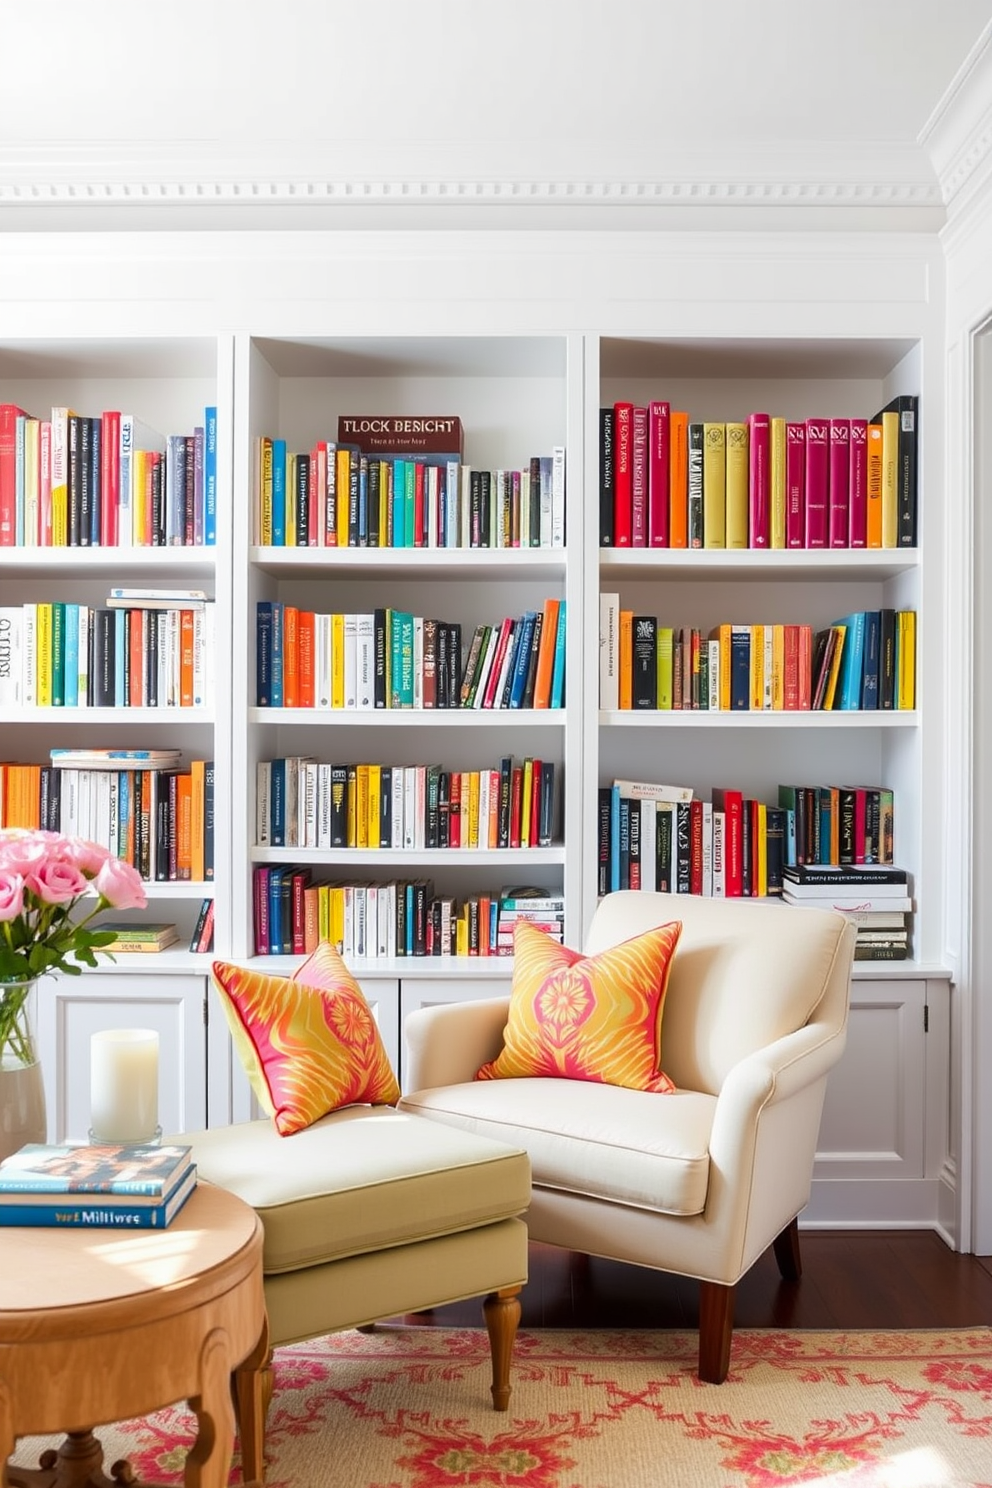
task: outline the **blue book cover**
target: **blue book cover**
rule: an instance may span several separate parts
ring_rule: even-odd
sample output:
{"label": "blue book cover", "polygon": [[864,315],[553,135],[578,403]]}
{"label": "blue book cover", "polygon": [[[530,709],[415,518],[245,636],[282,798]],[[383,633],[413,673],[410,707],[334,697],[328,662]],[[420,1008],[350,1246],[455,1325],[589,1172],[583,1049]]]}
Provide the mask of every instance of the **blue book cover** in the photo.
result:
{"label": "blue book cover", "polygon": [[286,505],[287,447],[285,439],[273,439],[272,447],[272,546],[286,546]]}
{"label": "blue book cover", "polygon": [[272,601],[261,601],[257,603],[256,616],[256,707],[272,707]]}
{"label": "blue book cover", "polygon": [[551,708],[560,708],[564,706],[565,666],[566,654],[566,632],[567,604],[563,599],[560,604],[554,654],[550,703]]}
{"label": "blue book cover", "polygon": [[733,625],[731,629],[730,648],[730,709],[738,711],[748,711],[750,707],[751,675],[751,638],[750,627]]}
{"label": "blue book cover", "polygon": [[127,844],[130,833],[131,817],[133,809],[132,772],[128,770],[121,770],[116,773],[118,804],[118,844],[112,849],[117,856],[125,857]]}
{"label": "blue book cover", "polygon": [[284,947],[282,939],[282,881],[286,870],[280,867],[271,869],[268,882],[269,936],[269,953],[273,955],[281,954],[285,951],[289,951],[292,947]]}
{"label": "blue book cover", "polygon": [[406,904],[405,927],[405,954],[411,957],[414,953],[414,886],[413,882],[407,882],[404,891]]}
{"label": "blue book cover", "polygon": [[881,618],[880,611],[865,612],[864,651],[862,669],[861,708],[865,710],[877,710],[879,703],[879,671],[881,628]]}
{"label": "blue book cover", "polygon": [[392,461],[393,476],[387,513],[387,541],[391,547],[401,548],[406,545],[405,510],[406,475],[406,461],[400,457]]}
{"label": "blue book cover", "polygon": [[165,1228],[180,1210],[197,1185],[195,1164],[187,1172],[186,1176],[165,1199],[128,1198],[122,1195],[109,1199],[103,1195],[72,1195],[62,1198],[47,1194],[29,1203],[25,1194],[0,1202],[0,1227],[39,1226],[57,1228],[104,1228],[125,1230]]}
{"label": "blue book cover", "polygon": [[398,667],[393,673],[393,694],[398,700],[395,705],[404,708],[412,708],[414,703],[414,615],[404,612],[393,612],[394,632],[398,632]]}
{"label": "blue book cover", "polygon": [[837,692],[834,702],[834,708],[846,711],[859,709],[861,705],[865,626],[865,612],[855,612],[833,623],[846,627]]}
{"label": "blue book cover", "polygon": [[285,758],[272,759],[269,802],[270,824],[270,840],[273,847],[286,846],[286,763]]}
{"label": "blue book cover", "polygon": [[530,659],[531,646],[536,617],[536,611],[526,611],[520,620],[520,638],[513,664],[509,705],[510,709],[519,709],[522,705],[522,701],[525,691]]}
{"label": "blue book cover", "polygon": [[99,417],[90,419],[89,468],[89,478],[90,500],[89,519],[90,523],[89,540],[90,545],[100,545],[103,539],[102,532],[102,422]]}
{"label": "blue book cover", "polygon": [[611,789],[610,814],[610,845],[609,888],[611,892],[618,891],[620,887],[620,855],[619,851],[620,835],[620,786],[614,785]]}
{"label": "blue book cover", "polygon": [[272,602],[271,687],[271,706],[281,708],[283,704],[284,658],[284,605],[280,602]]}
{"label": "blue book cover", "polygon": [[63,694],[64,707],[74,707],[78,705],[79,659],[79,605],[68,602],[65,606]]}
{"label": "blue book cover", "polygon": [[208,405],[204,411],[203,502],[203,519],[204,523],[203,540],[205,545],[215,545],[217,530],[217,407]]}
{"label": "blue book cover", "polygon": [[417,545],[416,540],[415,521],[416,461],[405,461],[404,519],[404,547],[413,547]]}

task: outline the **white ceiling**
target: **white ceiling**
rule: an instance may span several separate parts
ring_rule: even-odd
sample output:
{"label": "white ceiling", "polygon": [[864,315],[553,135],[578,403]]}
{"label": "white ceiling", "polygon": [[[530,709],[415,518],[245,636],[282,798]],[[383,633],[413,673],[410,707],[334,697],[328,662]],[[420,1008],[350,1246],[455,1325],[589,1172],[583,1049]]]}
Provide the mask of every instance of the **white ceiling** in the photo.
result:
{"label": "white ceiling", "polygon": [[1,0],[4,64],[0,103],[0,209],[22,207],[36,226],[38,212],[84,200],[94,209],[158,195],[175,206],[200,201],[260,209],[267,198],[296,205],[365,200],[466,206],[611,200],[626,206],[700,198],[772,200],[804,191],[875,202],[895,190],[901,206],[932,207],[941,197],[933,142],[964,75],[992,47],[992,0],[519,0],[481,7],[476,0],[181,0],[141,6],[130,0],[47,0],[44,6]]}

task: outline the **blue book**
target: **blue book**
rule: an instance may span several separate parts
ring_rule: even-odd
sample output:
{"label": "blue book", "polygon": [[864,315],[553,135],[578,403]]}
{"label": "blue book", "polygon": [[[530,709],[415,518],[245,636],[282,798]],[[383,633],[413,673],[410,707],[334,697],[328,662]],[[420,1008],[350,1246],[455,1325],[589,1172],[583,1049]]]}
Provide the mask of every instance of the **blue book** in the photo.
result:
{"label": "blue book", "polygon": [[414,953],[414,884],[410,882],[405,885],[404,893],[406,906],[405,923],[405,954],[411,957]]}
{"label": "blue book", "polygon": [[269,954],[278,955],[292,948],[284,947],[282,937],[282,881],[286,870],[282,868],[273,868],[269,875],[268,882],[269,936]]}
{"label": "blue book", "polygon": [[256,706],[267,707],[272,706],[272,601],[259,601],[256,610]]}
{"label": "blue book", "polygon": [[269,803],[270,823],[270,840],[273,847],[286,846],[286,762],[285,758],[272,759]]}
{"label": "blue book", "polygon": [[833,623],[846,626],[837,690],[833,708],[847,711],[859,709],[861,705],[865,628],[865,612],[855,612]]}
{"label": "blue book", "polygon": [[751,633],[750,626],[732,625],[730,641],[730,709],[738,711],[748,711],[750,707],[751,677]]}
{"label": "blue book", "polygon": [[416,461],[408,459],[405,463],[404,502],[404,547],[416,547],[415,515]]}
{"label": "blue book", "polygon": [[864,650],[862,669],[861,708],[865,710],[877,710],[879,701],[879,674],[881,627],[881,618],[880,611],[870,611],[865,613]]}
{"label": "blue book", "polygon": [[207,406],[204,411],[203,507],[203,540],[205,545],[216,545],[217,527],[217,406]]}
{"label": "blue book", "polygon": [[129,1202],[136,1197],[160,1200],[166,1198],[185,1178],[189,1170],[191,1148],[187,1145],[138,1145],[110,1144],[97,1147],[69,1143],[59,1144],[28,1143],[0,1168],[0,1195],[19,1195],[18,1202],[28,1201],[21,1195],[43,1196],[61,1203],[63,1194],[71,1201],[90,1201],[94,1195],[124,1196]]}
{"label": "blue book", "polygon": [[125,857],[133,808],[132,777],[131,771],[125,769],[116,772],[118,803],[118,843],[111,847],[116,856]]}
{"label": "blue book", "polygon": [[531,645],[536,618],[536,611],[526,611],[522,617],[519,628],[520,638],[516,651],[511,676],[509,707],[518,709],[522,706],[530,660]]}
{"label": "blue book", "polygon": [[283,704],[284,660],[284,605],[280,602],[272,602],[271,683],[271,706],[281,708]]}
{"label": "blue book", "polygon": [[29,1202],[26,1193],[0,1201],[0,1227],[39,1226],[57,1228],[105,1228],[131,1231],[137,1229],[165,1229],[197,1187],[196,1167],[192,1166],[167,1199],[115,1196],[110,1199],[103,1195],[70,1195],[62,1199],[46,1193]]}
{"label": "blue book", "polygon": [[286,488],[287,470],[287,447],[285,439],[273,439],[272,444],[272,546],[286,546],[286,510],[287,492]]}
{"label": "blue book", "polygon": [[102,541],[102,459],[101,451],[103,430],[101,418],[95,417],[90,419],[89,472],[90,505],[89,510],[89,544],[95,546],[100,545]]}
{"label": "blue book", "polygon": [[65,608],[63,690],[63,699],[65,707],[74,707],[78,705],[79,659],[79,605],[74,603],[66,603]]}
{"label": "blue book", "polygon": [[610,892],[618,891],[620,887],[620,854],[619,850],[620,836],[620,787],[615,785],[611,788],[610,817],[610,845],[609,888]]}
{"label": "blue book", "polygon": [[554,654],[550,703],[550,708],[560,708],[564,706],[565,669],[566,653],[566,601],[562,600],[560,604]]}

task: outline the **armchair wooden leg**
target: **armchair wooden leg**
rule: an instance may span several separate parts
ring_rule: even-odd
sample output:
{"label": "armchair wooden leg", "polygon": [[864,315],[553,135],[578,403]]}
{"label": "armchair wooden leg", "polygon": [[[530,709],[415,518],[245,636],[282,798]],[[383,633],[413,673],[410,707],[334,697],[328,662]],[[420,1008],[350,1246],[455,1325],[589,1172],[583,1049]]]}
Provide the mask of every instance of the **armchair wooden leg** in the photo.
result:
{"label": "armchair wooden leg", "polygon": [[735,1294],[735,1287],[703,1280],[700,1284],[700,1311],[698,1376],[701,1381],[717,1384],[723,1383],[729,1370]]}
{"label": "armchair wooden leg", "polygon": [[780,1274],[785,1281],[797,1282],[802,1277],[802,1263],[799,1239],[798,1218],[794,1218],[773,1241],[773,1248]]}
{"label": "armchair wooden leg", "polygon": [[490,1341],[492,1361],[492,1383],[491,1390],[495,1411],[507,1411],[511,1392],[510,1375],[513,1346],[521,1314],[519,1295],[522,1287],[516,1286],[501,1289],[487,1296],[484,1302],[484,1315]]}

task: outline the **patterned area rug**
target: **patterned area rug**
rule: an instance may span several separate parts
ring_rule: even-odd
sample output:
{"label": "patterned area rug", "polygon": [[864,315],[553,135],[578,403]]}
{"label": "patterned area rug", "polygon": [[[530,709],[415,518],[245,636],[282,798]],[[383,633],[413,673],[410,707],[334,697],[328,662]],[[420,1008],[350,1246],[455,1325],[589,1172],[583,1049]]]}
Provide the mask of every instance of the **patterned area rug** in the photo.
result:
{"label": "patterned area rug", "polygon": [[[528,1331],[518,1336],[510,1411],[500,1415],[489,1408],[489,1353],[484,1331],[386,1326],[369,1335],[355,1332],[279,1350],[267,1448],[268,1488],[633,1488],[771,1488],[798,1483],[840,1488],[992,1488],[992,1330],[874,1333],[736,1331],[730,1375],[724,1386],[701,1385],[695,1377],[696,1334],[646,1331]],[[101,1429],[106,1466],[126,1455],[141,1480],[180,1485],[193,1418],[177,1406],[144,1420]],[[23,1440],[14,1461],[33,1464],[44,1442]],[[241,1482],[236,1459],[230,1483]]]}

